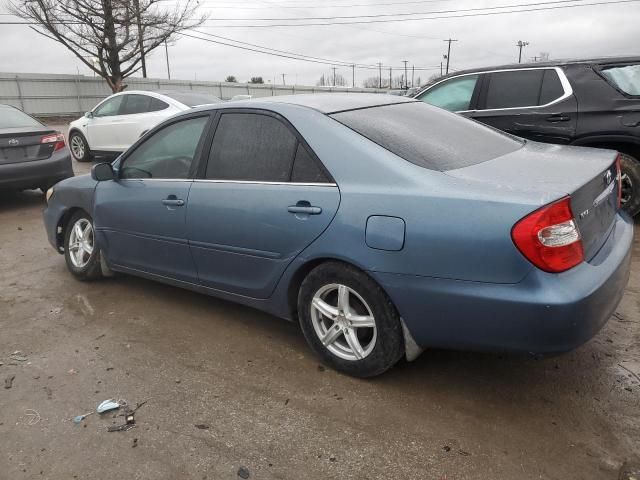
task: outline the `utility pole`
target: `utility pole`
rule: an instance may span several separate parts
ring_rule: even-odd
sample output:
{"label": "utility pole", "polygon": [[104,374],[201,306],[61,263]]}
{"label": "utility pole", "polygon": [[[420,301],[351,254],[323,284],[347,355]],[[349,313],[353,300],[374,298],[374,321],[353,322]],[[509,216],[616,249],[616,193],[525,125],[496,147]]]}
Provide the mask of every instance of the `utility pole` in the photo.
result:
{"label": "utility pole", "polygon": [[287,74],[283,73],[282,74],[283,86],[286,85],[285,80],[285,75]]}
{"label": "utility pole", "polygon": [[405,87],[406,90],[408,88],[407,83],[407,65],[408,61],[407,60],[403,60],[404,65],[404,69]]}
{"label": "utility pole", "polygon": [[393,88],[392,87],[392,67],[390,67],[389,70],[389,89]]}
{"label": "utility pole", "polygon": [[525,46],[529,45],[529,42],[520,40],[519,39],[516,45],[519,49],[519,58],[518,63],[521,63],[522,54],[522,50]]}
{"label": "utility pole", "polygon": [[382,88],[382,84],[381,69],[382,63],[379,62],[378,64],[379,70],[379,86],[380,90]]}
{"label": "utility pole", "polygon": [[440,75],[442,78],[443,74],[443,63],[441,60],[440,65]]}
{"label": "utility pole", "polygon": [[452,42],[456,42],[459,40],[450,38],[446,40],[443,41],[448,42],[448,49],[446,57],[446,74],[450,73],[449,72],[450,56],[451,48],[451,44]]}
{"label": "utility pole", "polygon": [[333,85],[335,88],[336,84],[336,67],[332,67],[333,73]]}
{"label": "utility pole", "polygon": [[540,57],[536,56],[534,56],[533,58],[532,56],[533,62],[537,62]]}
{"label": "utility pole", "polygon": [[170,72],[170,66],[169,61],[168,50],[167,41],[165,40],[164,42],[166,58],[167,73],[169,81],[171,79]]}
{"label": "utility pole", "polygon": [[355,64],[352,64],[352,88],[355,88]]}
{"label": "utility pole", "polygon": [[411,86],[413,89],[414,85],[415,71],[415,65],[412,65],[412,82]]}
{"label": "utility pole", "polygon": [[139,0],[133,0],[137,20],[138,40],[141,58],[141,66],[143,78],[147,78],[146,63],[144,50],[143,33],[143,29],[141,23],[141,14],[140,9]]}

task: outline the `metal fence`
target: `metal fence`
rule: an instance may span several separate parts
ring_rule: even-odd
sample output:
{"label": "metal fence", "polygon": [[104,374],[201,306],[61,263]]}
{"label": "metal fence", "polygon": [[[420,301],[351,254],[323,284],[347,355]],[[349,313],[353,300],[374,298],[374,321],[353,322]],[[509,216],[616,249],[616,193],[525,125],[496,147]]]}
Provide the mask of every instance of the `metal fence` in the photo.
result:
{"label": "metal fence", "polygon": [[[103,79],[79,75],[35,74],[0,73],[0,103],[13,105],[30,114],[41,116],[56,116],[77,115],[92,109],[98,102],[112,93]],[[371,93],[385,93],[387,90],[340,87],[318,87],[291,85],[249,84],[219,82],[132,78],[126,80],[129,90],[172,90],[205,92],[226,100],[236,95],[250,95],[254,97],[308,93],[330,92]]]}

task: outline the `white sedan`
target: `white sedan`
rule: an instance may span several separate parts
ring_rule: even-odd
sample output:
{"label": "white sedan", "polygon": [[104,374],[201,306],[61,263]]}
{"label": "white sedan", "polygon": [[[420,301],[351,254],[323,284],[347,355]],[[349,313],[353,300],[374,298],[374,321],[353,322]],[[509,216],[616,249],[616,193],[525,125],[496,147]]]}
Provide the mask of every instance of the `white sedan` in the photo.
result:
{"label": "white sedan", "polygon": [[144,133],[165,119],[177,113],[197,106],[223,102],[218,97],[200,92],[146,91],[129,91],[115,94],[105,99],[82,117],[70,123],[69,130],[69,144],[73,157],[80,162],[88,161],[95,155],[113,155],[124,151],[130,146]]}

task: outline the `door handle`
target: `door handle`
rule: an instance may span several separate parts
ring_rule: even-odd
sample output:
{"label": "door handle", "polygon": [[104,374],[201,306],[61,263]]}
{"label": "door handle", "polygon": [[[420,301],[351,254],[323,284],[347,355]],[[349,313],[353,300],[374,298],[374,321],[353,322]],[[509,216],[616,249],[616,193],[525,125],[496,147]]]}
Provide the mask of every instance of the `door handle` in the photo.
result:
{"label": "door handle", "polygon": [[180,199],[179,199],[174,195],[169,195],[167,198],[162,200],[162,204],[166,205],[167,206],[183,206],[184,204],[184,200]]}
{"label": "door handle", "polygon": [[570,117],[565,115],[552,115],[548,117],[547,116],[546,120],[551,123],[566,122],[570,120]]}
{"label": "door handle", "polygon": [[301,214],[316,215],[321,214],[322,210],[321,207],[316,206],[312,206],[309,201],[299,201],[296,205],[287,207],[288,212],[295,214]]}

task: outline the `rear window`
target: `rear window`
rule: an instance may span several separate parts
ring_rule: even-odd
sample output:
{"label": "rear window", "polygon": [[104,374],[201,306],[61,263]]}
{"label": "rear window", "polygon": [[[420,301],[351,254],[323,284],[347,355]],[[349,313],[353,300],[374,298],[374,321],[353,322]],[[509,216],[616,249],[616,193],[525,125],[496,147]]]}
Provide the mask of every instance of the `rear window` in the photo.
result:
{"label": "rear window", "polygon": [[629,95],[640,96],[640,64],[639,64],[605,68],[601,72],[610,83],[623,92]]}
{"label": "rear window", "polygon": [[204,93],[176,92],[158,92],[189,107],[194,107],[200,105],[213,104],[222,102],[221,99],[215,96]]}
{"label": "rear window", "polygon": [[40,127],[43,125],[20,110],[7,106],[0,106],[0,128],[10,128],[33,127]]}
{"label": "rear window", "polygon": [[517,150],[523,145],[522,141],[460,116],[421,102],[411,102],[343,112],[330,115],[335,119],[374,142],[409,162],[428,169],[443,171],[471,166]]}

